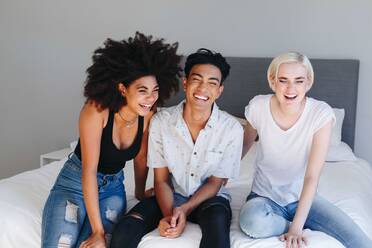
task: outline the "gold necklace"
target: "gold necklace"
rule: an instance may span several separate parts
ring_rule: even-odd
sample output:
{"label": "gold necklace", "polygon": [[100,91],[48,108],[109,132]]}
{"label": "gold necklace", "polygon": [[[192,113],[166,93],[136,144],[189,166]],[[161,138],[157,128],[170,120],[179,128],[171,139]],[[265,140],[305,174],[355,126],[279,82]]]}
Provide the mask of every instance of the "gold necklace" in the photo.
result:
{"label": "gold necklace", "polygon": [[120,117],[124,122],[125,127],[128,128],[129,128],[137,121],[138,115],[132,120],[129,121],[125,119],[124,118],[122,115],[120,110],[119,109],[118,113]]}

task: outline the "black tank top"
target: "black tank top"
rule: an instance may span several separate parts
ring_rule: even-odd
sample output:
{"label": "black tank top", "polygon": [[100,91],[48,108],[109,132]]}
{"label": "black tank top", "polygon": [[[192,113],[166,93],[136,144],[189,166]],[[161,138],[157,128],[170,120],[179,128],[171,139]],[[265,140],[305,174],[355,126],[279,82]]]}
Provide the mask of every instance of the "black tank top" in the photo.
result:
{"label": "black tank top", "polygon": [[[139,116],[138,123],[138,130],[135,138],[132,144],[127,148],[123,150],[118,150],[114,143],[113,144],[112,135],[114,119],[114,113],[110,111],[108,121],[102,132],[99,161],[97,170],[101,173],[106,174],[115,174],[124,168],[126,161],[133,159],[138,153],[140,149],[143,134],[144,118],[141,116]],[[74,152],[81,161],[81,155],[80,138]]]}

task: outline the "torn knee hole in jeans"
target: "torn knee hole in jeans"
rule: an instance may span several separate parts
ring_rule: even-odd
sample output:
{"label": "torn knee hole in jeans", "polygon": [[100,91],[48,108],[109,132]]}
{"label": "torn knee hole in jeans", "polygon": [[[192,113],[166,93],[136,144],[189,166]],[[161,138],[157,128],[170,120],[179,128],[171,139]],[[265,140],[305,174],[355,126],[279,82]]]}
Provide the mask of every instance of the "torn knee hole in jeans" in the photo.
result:
{"label": "torn knee hole in jeans", "polygon": [[143,221],[144,220],[142,215],[138,213],[134,212],[135,213],[132,213],[127,216],[132,217],[134,217],[132,218],[138,219]]}
{"label": "torn knee hole in jeans", "polygon": [[118,216],[118,212],[116,210],[106,209],[105,214],[106,218],[110,221],[114,223],[118,222],[117,221]]}
{"label": "torn knee hole in jeans", "polygon": [[77,223],[78,209],[80,208],[77,205],[69,201],[66,202],[65,220],[68,222],[73,223]]}
{"label": "torn knee hole in jeans", "polygon": [[70,248],[71,246],[72,239],[72,235],[68,234],[61,234],[61,235],[58,241],[58,248]]}

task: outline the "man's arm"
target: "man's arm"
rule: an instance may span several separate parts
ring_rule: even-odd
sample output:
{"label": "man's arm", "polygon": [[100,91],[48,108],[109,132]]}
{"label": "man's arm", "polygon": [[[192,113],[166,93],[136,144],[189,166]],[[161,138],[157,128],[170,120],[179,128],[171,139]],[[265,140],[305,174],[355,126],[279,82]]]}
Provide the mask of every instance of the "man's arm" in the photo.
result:
{"label": "man's arm", "polygon": [[224,178],[214,177],[216,176],[210,176],[207,180],[207,182],[202,185],[193,195],[188,201],[180,206],[180,207],[187,217],[196,207],[197,207],[203,202],[208,199],[214,197],[219,191],[221,187],[225,180]]}
{"label": "man's arm", "polygon": [[[161,168],[154,168],[154,175],[155,193],[157,201],[162,212],[164,217],[160,221],[158,226],[159,234],[163,236],[171,238],[175,238],[179,236],[182,232],[186,223],[186,218],[181,216],[176,221],[172,223],[173,211],[173,191],[169,183],[169,171],[167,167]],[[177,229],[176,226],[176,222],[178,222]]]}
{"label": "man's arm", "polygon": [[163,214],[163,216],[170,216],[172,215],[173,207],[173,191],[169,184],[169,171],[167,167],[162,167],[164,168],[155,168],[154,171],[154,183],[156,199]]}
{"label": "man's arm", "polygon": [[[208,199],[216,195],[220,189],[225,180],[225,179],[212,176],[207,179],[207,182],[200,187],[193,195],[188,201],[180,206],[173,209],[173,213],[170,219],[165,219],[170,223],[170,227],[166,229],[164,236],[171,238],[176,238],[182,234],[186,225],[186,217],[197,207],[203,202]],[[160,230],[160,224],[159,227]]]}
{"label": "man's arm", "polygon": [[161,119],[158,112],[152,119],[149,130],[148,149],[148,157],[147,162],[149,167],[154,169],[154,188],[157,202],[161,210],[164,217],[159,223],[159,232],[161,236],[167,236],[166,230],[171,228],[170,221],[172,215],[173,209],[173,191],[169,183],[169,170],[167,166],[167,161],[165,161],[164,156]]}
{"label": "man's arm", "polygon": [[147,161],[147,166],[154,169],[154,186],[156,198],[159,205],[164,216],[168,216],[172,214],[173,204],[173,191],[169,183],[169,170],[167,166],[167,162],[165,158],[163,143],[162,124],[161,111],[160,113],[155,114],[151,121],[149,128],[148,146]]}

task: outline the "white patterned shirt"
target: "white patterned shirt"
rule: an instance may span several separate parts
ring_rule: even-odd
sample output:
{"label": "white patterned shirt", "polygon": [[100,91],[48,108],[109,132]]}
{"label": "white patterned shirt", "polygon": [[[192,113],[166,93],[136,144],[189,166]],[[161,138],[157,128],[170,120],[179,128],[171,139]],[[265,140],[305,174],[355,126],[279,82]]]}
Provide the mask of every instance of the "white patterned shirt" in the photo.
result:
{"label": "white patterned shirt", "polygon": [[[206,181],[211,176],[233,179],[237,177],[239,173],[243,139],[243,129],[240,123],[231,115],[221,110],[214,103],[211,115],[204,128],[199,133],[194,144],[192,137],[183,118],[184,101],[176,106],[165,108],[154,115],[151,122],[149,131],[148,154],[148,167],[153,168],[157,168],[168,167],[174,191],[186,197],[192,196]],[[230,200],[230,197],[226,189],[222,186],[220,190],[217,194]]]}

